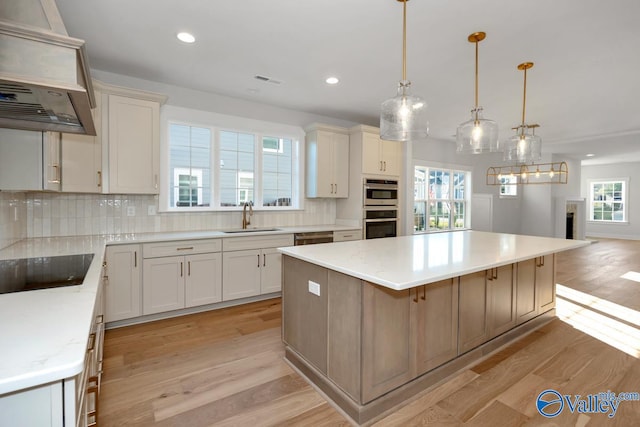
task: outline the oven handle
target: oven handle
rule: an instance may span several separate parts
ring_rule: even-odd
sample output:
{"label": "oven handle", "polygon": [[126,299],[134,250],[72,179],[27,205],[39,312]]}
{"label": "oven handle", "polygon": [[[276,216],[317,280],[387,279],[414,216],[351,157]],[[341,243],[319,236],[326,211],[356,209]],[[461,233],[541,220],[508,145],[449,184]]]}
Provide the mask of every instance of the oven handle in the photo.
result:
{"label": "oven handle", "polygon": [[396,184],[364,184],[364,188],[367,189],[380,189],[384,190],[389,189],[394,190],[398,190],[398,185]]}
{"label": "oven handle", "polygon": [[383,218],[379,219],[364,219],[364,222],[367,223],[389,222],[397,222],[398,220],[398,218]]}

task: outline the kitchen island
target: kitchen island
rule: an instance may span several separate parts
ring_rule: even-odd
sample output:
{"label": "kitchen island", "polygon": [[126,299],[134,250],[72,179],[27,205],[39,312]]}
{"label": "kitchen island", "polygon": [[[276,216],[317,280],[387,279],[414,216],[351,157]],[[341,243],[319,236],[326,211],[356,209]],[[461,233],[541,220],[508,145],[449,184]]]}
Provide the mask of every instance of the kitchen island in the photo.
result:
{"label": "kitchen island", "polygon": [[498,348],[545,323],[555,315],[555,253],[590,244],[582,241],[471,231],[453,232],[296,247],[280,248],[283,255],[283,336],[288,361],[358,423],[366,423]]}

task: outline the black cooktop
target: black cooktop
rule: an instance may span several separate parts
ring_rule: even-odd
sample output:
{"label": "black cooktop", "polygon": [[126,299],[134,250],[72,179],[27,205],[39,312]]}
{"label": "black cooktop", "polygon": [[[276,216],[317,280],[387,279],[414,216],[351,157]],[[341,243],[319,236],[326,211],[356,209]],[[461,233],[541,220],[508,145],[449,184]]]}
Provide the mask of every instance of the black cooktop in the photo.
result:
{"label": "black cooktop", "polygon": [[93,254],[81,254],[79,255],[53,256],[5,260],[0,260],[0,294],[68,286],[81,285],[93,258]]}

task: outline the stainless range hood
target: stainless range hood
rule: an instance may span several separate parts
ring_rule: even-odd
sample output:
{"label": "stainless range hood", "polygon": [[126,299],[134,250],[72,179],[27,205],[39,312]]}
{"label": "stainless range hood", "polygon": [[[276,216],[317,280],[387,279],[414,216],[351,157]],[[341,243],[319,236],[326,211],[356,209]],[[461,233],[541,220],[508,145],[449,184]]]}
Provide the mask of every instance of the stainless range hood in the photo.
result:
{"label": "stainless range hood", "polygon": [[30,130],[51,131],[96,135],[90,108],[95,107],[95,100],[83,41],[68,36],[54,0],[1,0],[0,5],[0,127]]}

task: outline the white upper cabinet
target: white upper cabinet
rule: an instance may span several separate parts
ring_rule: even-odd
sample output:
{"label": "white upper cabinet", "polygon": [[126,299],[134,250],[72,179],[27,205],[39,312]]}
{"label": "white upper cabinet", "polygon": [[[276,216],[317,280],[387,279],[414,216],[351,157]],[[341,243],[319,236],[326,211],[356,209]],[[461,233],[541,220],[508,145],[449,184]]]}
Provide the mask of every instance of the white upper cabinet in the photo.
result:
{"label": "white upper cabinet", "polygon": [[102,95],[100,91],[95,90],[96,108],[91,111],[97,135],[95,136],[66,133],[62,135],[61,143],[62,147],[62,167],[64,178],[62,182],[62,192],[102,193],[102,120],[101,109]]}
{"label": "white upper cabinet", "polygon": [[362,142],[362,172],[365,174],[370,174],[390,176],[399,176],[401,171],[402,151],[401,142],[384,140],[380,139],[379,134],[363,131],[361,131],[359,136]]}
{"label": "white upper cabinet", "polygon": [[56,132],[45,132],[10,129],[0,129],[0,190],[29,191],[59,191],[61,178],[60,157],[60,134]]}
{"label": "white upper cabinet", "polygon": [[307,161],[306,174],[306,195],[310,198],[347,198],[349,194],[349,138],[347,129],[325,125],[315,124],[306,129],[306,157]]}
{"label": "white upper cabinet", "polygon": [[109,167],[108,192],[128,194],[136,193],[147,194],[157,194],[159,190],[159,147],[160,143],[159,102],[123,96],[108,94],[108,157]]}

